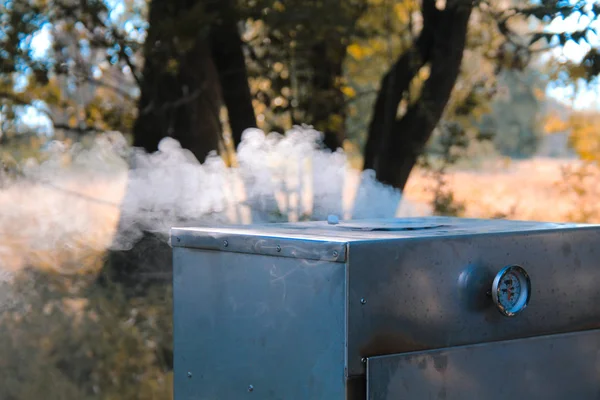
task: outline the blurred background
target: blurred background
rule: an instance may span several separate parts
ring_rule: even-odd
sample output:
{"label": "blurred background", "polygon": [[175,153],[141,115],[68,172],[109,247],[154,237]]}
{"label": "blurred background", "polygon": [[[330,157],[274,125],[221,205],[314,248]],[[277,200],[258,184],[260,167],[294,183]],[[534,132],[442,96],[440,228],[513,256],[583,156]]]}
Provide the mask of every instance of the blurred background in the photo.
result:
{"label": "blurred background", "polygon": [[600,95],[597,78],[600,73],[599,3],[593,1],[325,0],[0,0],[0,399],[172,399],[171,258],[168,235],[171,226],[321,220],[333,213],[343,219],[439,215],[548,221],[600,222]]}

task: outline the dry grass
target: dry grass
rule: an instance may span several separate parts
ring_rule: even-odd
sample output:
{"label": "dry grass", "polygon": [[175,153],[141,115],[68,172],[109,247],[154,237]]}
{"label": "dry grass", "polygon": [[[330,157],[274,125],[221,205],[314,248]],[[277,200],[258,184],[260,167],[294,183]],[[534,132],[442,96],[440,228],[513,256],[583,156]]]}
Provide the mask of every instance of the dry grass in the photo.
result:
{"label": "dry grass", "polygon": [[[495,215],[503,215],[510,219],[533,220],[560,222],[567,221],[577,205],[571,197],[565,195],[562,190],[563,178],[562,168],[566,166],[577,167],[580,162],[568,160],[538,158],[524,161],[513,162],[508,165],[495,165],[480,171],[455,171],[448,174],[447,179],[449,188],[454,194],[457,201],[465,202],[466,216],[488,218]],[[432,198],[431,188],[434,182],[422,171],[414,171],[404,194],[409,200],[419,203],[430,203]]]}

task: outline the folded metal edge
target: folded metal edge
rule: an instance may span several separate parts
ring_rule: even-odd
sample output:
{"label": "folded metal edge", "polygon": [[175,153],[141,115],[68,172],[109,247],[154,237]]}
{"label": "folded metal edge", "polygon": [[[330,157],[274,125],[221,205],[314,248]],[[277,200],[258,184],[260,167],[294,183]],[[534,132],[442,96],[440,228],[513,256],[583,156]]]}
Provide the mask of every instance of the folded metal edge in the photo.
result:
{"label": "folded metal edge", "polygon": [[243,232],[235,232],[235,230],[217,229],[172,228],[170,241],[172,247],[185,247],[205,250],[265,255],[321,261],[338,262],[345,263],[347,256],[347,241],[315,236],[304,237],[300,235],[292,236],[283,236],[260,234],[251,231]]}

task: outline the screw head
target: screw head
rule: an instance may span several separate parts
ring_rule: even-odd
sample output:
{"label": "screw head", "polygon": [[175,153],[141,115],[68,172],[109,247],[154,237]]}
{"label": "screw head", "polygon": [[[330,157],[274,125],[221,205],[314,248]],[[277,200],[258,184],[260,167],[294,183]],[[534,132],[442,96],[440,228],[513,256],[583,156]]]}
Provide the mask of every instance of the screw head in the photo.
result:
{"label": "screw head", "polygon": [[277,252],[280,252],[281,251],[281,247],[282,246],[278,245],[276,247]]}
{"label": "screw head", "polygon": [[254,388],[253,385],[249,385],[248,390],[248,392],[253,392]]}
{"label": "screw head", "polygon": [[361,363],[366,364],[367,360],[367,359],[366,357],[362,357],[361,359]]}
{"label": "screw head", "polygon": [[229,241],[225,240],[223,242],[224,247],[227,247],[228,246],[228,242]]}
{"label": "screw head", "polygon": [[361,298],[360,301],[361,304],[363,305],[367,303],[366,299],[365,298]]}
{"label": "screw head", "polygon": [[333,254],[333,256],[336,257],[338,257],[339,254],[337,250],[336,252],[334,249]]}
{"label": "screw head", "polygon": [[187,377],[190,378],[192,377],[192,372],[187,371],[189,372],[187,372]]}

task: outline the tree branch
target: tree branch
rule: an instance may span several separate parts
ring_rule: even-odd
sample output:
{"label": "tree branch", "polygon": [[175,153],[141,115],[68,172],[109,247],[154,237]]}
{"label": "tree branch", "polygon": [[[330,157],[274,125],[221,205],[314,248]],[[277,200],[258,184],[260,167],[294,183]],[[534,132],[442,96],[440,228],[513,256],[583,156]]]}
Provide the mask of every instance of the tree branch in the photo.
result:
{"label": "tree branch", "polygon": [[126,99],[133,102],[137,100],[133,96],[126,91],[120,88],[103,81],[87,76],[80,76],[81,80],[96,86],[106,88],[112,91]]}
{"label": "tree branch", "polygon": [[422,31],[410,49],[401,55],[382,80],[378,97],[376,101],[372,118],[369,128],[369,133],[367,143],[365,147],[364,169],[377,169],[379,158],[385,150],[386,138],[392,127],[400,103],[405,94],[409,89],[411,82],[418,72],[429,60],[434,41],[434,34],[439,11],[435,6],[435,0],[424,0],[422,5],[423,25]]}
{"label": "tree branch", "polygon": [[[469,18],[473,7],[463,2],[448,3],[443,11],[432,9],[432,2],[424,1],[423,11],[427,5],[435,18],[424,19],[424,26],[419,39],[423,40],[425,34],[430,35],[424,43],[416,43],[409,52],[423,52],[421,60],[426,59],[431,65],[429,78],[424,82],[419,99],[409,107],[405,114],[399,120],[395,120],[398,102],[394,102],[389,108],[382,108],[378,100],[374,113],[372,127],[369,132],[369,141],[372,141],[371,134],[377,134],[379,143],[371,144],[371,152],[365,156],[365,169],[371,168],[375,169],[377,179],[381,182],[403,190],[410,173],[430,136],[442,116],[458,76],[465,46]],[[385,113],[390,113],[395,122],[382,133],[372,130],[373,126],[382,130],[381,119],[386,117]],[[405,59],[403,55],[394,66],[405,71],[410,70],[411,66],[408,62],[415,60]],[[414,75],[405,74],[398,85],[407,86]],[[398,94],[394,92],[395,100],[401,99]],[[381,92],[386,92],[383,86]],[[380,94],[380,98],[386,94]],[[411,71],[416,73],[417,69]]]}
{"label": "tree branch", "polygon": [[79,134],[84,134],[94,132],[101,132],[101,130],[95,128],[90,126],[76,127],[72,127],[67,124],[61,124],[53,123],[53,128],[68,131],[75,132]]}
{"label": "tree branch", "polygon": [[[119,46],[119,56],[122,57],[126,64],[129,68],[133,77],[137,84],[141,87],[141,78],[137,74],[137,69],[129,56],[124,49],[131,47],[127,45],[127,39],[116,28],[105,22],[100,19],[99,15],[93,13],[92,17],[95,22],[100,25],[105,27],[110,33],[112,37],[114,37],[116,42]],[[102,44],[108,47],[112,43],[108,43],[105,37],[94,36],[94,43]]]}
{"label": "tree branch", "polygon": [[12,101],[16,104],[22,106],[31,106],[37,111],[45,115],[50,121],[52,125],[53,129],[58,129],[75,132],[82,134],[93,132],[100,132],[101,130],[89,126],[79,127],[72,127],[67,124],[60,123],[56,123],[53,117],[49,111],[34,106],[29,102],[24,99],[13,93],[8,92],[4,91],[0,91],[0,98],[8,99]]}
{"label": "tree branch", "polygon": [[0,91],[0,98],[2,98],[10,100],[14,103],[24,106],[31,105],[30,102],[20,97],[14,93],[4,91]]}
{"label": "tree branch", "polygon": [[197,89],[187,96],[183,96],[174,101],[170,102],[164,102],[157,111],[152,102],[147,105],[144,109],[140,111],[140,115],[145,115],[149,113],[154,111],[159,112],[164,112],[170,109],[179,107],[187,104],[197,99],[201,96],[204,91],[206,87],[206,82]]}

